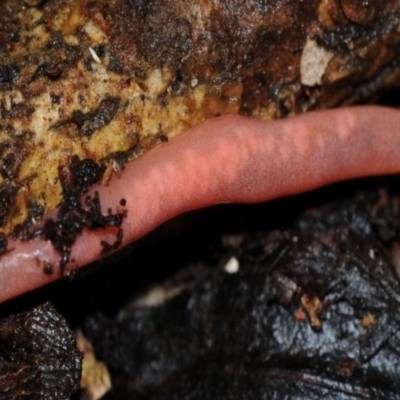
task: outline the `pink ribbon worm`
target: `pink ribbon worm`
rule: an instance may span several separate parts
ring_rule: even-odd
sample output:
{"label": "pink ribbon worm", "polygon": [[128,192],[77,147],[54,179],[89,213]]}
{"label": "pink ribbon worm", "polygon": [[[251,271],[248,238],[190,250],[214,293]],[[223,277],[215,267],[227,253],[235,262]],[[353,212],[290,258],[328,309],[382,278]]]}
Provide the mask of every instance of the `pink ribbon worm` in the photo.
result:
{"label": "pink ribbon worm", "polygon": [[[226,116],[207,121],[166,143],[161,144],[142,157],[129,164],[119,178],[113,178],[107,186],[97,186],[91,190],[99,192],[103,211],[109,208],[115,209],[122,197],[126,200],[127,215],[122,226],[124,234],[122,246],[140,238],[164,222],[181,213],[223,202],[250,203],[261,202],[306,191],[338,181],[367,176],[400,173],[400,111],[383,107],[367,106],[312,112],[284,120],[264,122],[240,116]],[[60,255],[50,243],[42,239],[33,239],[22,242],[9,239],[7,252],[0,258],[0,303],[41,286],[60,277],[55,267],[52,274],[44,274],[45,265],[58,266]],[[101,250],[100,241],[106,240],[111,242],[115,240],[115,228],[109,228],[99,231],[84,231],[73,246],[70,261],[66,267],[67,272],[86,265],[99,258]]]}

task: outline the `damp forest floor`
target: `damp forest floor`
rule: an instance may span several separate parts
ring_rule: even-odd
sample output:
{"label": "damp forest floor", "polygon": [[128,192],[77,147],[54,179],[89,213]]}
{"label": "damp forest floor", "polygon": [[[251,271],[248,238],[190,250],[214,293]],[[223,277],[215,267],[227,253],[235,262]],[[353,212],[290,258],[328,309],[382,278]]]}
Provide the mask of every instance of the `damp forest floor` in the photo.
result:
{"label": "damp forest floor", "polygon": [[[333,185],[305,194],[256,205],[221,205],[183,215],[169,222],[133,245],[74,276],[13,301],[0,308],[2,341],[0,345],[0,393],[8,393],[7,375],[27,369],[43,377],[35,390],[50,394],[38,398],[52,398],[51,385],[62,381],[63,377],[54,373],[43,374],[43,370],[59,372],[58,363],[65,359],[65,376],[78,376],[79,353],[74,350],[69,327],[83,331],[94,347],[97,357],[105,362],[111,374],[113,389],[104,399],[227,399],[264,398],[317,399],[323,397],[335,399],[400,399],[400,317],[398,312],[400,304],[400,176],[359,180]],[[61,346],[57,341],[45,340],[48,346],[33,332],[38,322],[52,339],[54,324],[60,324],[58,337],[68,350],[69,358],[48,348]],[[27,345],[26,356],[21,358],[12,351],[24,341],[37,344],[35,349]],[[19,323],[28,328],[18,337],[8,334]],[[65,378],[65,393],[72,393],[74,384]],[[85,399],[84,393],[77,393],[73,399]]]}

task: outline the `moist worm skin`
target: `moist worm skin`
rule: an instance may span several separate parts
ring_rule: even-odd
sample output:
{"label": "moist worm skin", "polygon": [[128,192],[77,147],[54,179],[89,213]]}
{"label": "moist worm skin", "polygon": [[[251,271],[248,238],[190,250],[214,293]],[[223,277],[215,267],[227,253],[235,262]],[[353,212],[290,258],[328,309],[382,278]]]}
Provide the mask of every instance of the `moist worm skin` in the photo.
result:
{"label": "moist worm skin", "polygon": [[[167,143],[161,144],[139,159],[129,164],[119,178],[113,178],[107,186],[97,186],[91,190],[99,192],[103,211],[111,208],[115,210],[121,197],[126,199],[127,216],[122,225],[124,232],[123,246],[142,237],[162,223],[181,213],[223,202],[254,203],[303,192],[331,183],[352,178],[400,172],[400,159],[398,152],[400,145],[400,112],[393,109],[369,106],[312,112],[284,120],[265,122],[241,116],[226,116],[206,121]],[[41,286],[60,277],[56,266],[52,274],[47,275],[42,271],[46,265],[58,266],[60,256],[49,242],[39,239],[22,242],[9,239],[8,245],[9,251],[0,258],[0,279],[2,283],[0,302]],[[72,248],[71,261],[66,268],[66,272],[85,265],[99,258],[101,240],[115,241],[115,229],[108,228],[100,231],[84,231]]]}

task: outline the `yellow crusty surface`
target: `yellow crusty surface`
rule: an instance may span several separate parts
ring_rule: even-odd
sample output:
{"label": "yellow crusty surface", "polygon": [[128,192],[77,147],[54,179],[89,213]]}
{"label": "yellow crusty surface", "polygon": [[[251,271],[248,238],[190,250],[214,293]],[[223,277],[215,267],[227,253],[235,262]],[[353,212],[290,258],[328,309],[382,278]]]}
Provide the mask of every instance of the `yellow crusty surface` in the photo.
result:
{"label": "yellow crusty surface", "polygon": [[[398,1],[383,1],[379,8],[370,5],[371,13],[360,14],[350,6],[350,11],[318,0],[311,0],[306,3],[286,1],[184,1],[148,0],[126,1],[51,0],[43,2],[6,1],[0,6],[0,231],[8,235],[16,226],[32,218],[32,208],[47,211],[56,207],[62,199],[61,176],[68,167],[72,156],[93,160],[105,168],[104,182],[127,161],[138,156],[161,140],[165,140],[210,117],[231,113],[241,113],[267,119],[289,115],[309,109],[335,105],[359,99],[382,86],[391,84],[399,78],[394,62],[398,49],[397,37],[391,41],[389,53],[388,36],[398,28],[398,15],[390,11],[399,6]],[[372,76],[382,76],[374,83],[364,84]],[[359,28],[357,35],[348,28],[356,23]],[[360,16],[355,23],[348,16]],[[318,60],[317,68],[312,62],[315,56]]]}

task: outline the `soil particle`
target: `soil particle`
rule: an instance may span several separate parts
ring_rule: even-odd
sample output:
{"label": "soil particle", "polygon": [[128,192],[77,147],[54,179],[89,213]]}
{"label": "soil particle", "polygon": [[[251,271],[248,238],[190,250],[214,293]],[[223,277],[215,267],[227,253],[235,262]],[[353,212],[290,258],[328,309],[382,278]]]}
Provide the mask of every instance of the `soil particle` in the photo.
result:
{"label": "soil particle", "polygon": [[[43,211],[34,205],[25,224],[17,225],[13,232],[14,239],[27,240],[40,237],[51,242],[54,247],[61,255],[59,265],[62,273],[70,258],[71,248],[84,229],[99,230],[110,226],[115,227],[116,238],[115,243],[101,242],[102,250],[100,256],[103,257],[120,246],[123,237],[122,222],[125,215],[124,210],[113,213],[110,209],[105,216],[101,208],[100,199],[97,192],[92,196],[84,196],[90,187],[99,181],[103,177],[104,168],[90,159],[81,160],[74,155],[69,161],[65,167],[60,169],[60,178],[63,190],[63,201],[59,204],[56,218],[46,218],[41,226],[37,227],[35,223],[35,216],[31,213]],[[47,265],[44,265],[44,273],[50,273]]]}
{"label": "soil particle", "polygon": [[117,113],[119,109],[120,105],[120,100],[117,98],[107,98],[101,102],[97,110],[86,114],[79,110],[74,110],[72,115],[73,121],[78,127],[82,135],[89,137],[94,133],[97,129],[107,125],[111,122]]}

